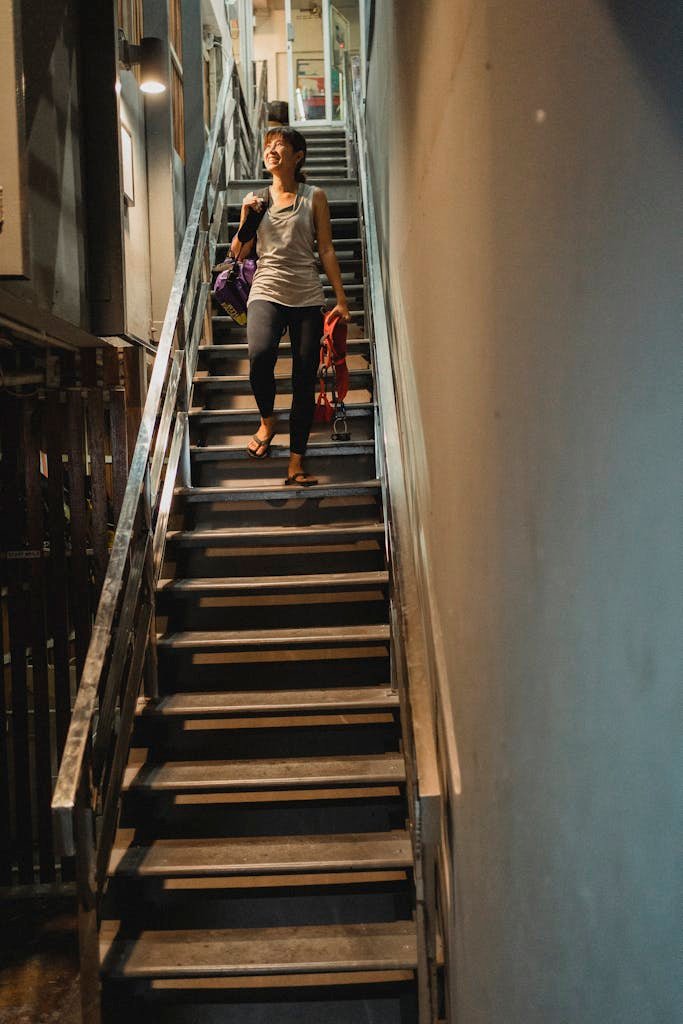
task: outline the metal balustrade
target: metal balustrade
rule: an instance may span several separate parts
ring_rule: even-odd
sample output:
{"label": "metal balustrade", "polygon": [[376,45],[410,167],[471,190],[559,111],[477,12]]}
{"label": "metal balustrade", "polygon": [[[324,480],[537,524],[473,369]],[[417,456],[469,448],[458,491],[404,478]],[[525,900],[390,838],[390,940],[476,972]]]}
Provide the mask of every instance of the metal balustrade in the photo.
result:
{"label": "metal balustrade", "polygon": [[99,1021],[99,990],[98,913],[115,832],[123,774],[131,739],[135,709],[144,676],[144,693],[152,698],[157,693],[154,617],[156,585],[162,563],[168,519],[176,482],[189,483],[188,401],[201,337],[209,314],[210,274],[222,221],[225,185],[230,177],[249,176],[255,158],[253,120],[248,114],[234,61],[224,75],[170,294],[123,501],[51,805],[57,849],[62,856],[76,855],[83,1020]]}

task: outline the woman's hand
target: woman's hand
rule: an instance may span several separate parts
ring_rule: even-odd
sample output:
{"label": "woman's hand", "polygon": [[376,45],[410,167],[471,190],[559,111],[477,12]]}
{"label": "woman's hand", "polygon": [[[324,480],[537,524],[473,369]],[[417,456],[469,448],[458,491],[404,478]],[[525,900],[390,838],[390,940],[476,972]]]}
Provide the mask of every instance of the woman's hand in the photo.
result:
{"label": "woman's hand", "polygon": [[346,299],[338,302],[328,315],[330,316],[339,315],[347,324],[351,318],[348,306]]}
{"label": "woman's hand", "polygon": [[252,209],[259,213],[263,209],[264,201],[263,196],[257,196],[254,192],[250,192],[244,197],[242,205],[244,209],[248,210]]}

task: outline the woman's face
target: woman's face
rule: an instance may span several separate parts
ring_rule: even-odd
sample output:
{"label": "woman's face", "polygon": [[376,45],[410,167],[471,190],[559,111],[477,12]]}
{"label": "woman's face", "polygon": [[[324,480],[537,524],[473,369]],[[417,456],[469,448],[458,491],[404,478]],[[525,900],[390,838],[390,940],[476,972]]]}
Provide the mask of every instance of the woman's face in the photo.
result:
{"label": "woman's face", "polygon": [[295,151],[291,143],[280,135],[274,134],[268,137],[264,150],[264,162],[267,169],[271,172],[275,169],[286,172],[294,172],[302,157],[302,153]]}

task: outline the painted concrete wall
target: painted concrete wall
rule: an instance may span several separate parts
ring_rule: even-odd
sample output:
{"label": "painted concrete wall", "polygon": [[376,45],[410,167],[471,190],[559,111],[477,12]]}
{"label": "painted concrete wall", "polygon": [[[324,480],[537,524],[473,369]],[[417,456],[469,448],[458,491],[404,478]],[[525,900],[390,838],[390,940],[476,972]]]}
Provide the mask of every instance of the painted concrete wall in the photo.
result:
{"label": "painted concrete wall", "polygon": [[378,0],[367,97],[369,140],[405,434],[406,464],[437,615],[433,628],[444,658],[440,713],[455,732],[462,782],[459,793],[453,755],[443,766],[450,779],[454,901],[451,934],[452,1019],[460,1024],[675,1024],[683,1001],[676,957],[680,936],[681,759],[680,755],[681,605],[681,442],[683,211],[682,91],[676,41],[683,27],[680,6],[672,2],[507,0],[441,0],[401,6]]}
{"label": "painted concrete wall", "polygon": [[80,89],[77,71],[78,29],[77,5],[74,0],[63,0],[57,3],[37,0],[21,4],[21,31],[25,92],[25,126],[28,150],[27,169],[29,220],[29,280],[20,282],[2,281],[3,290],[79,327],[88,328],[89,318],[85,274],[86,265],[81,172]]}

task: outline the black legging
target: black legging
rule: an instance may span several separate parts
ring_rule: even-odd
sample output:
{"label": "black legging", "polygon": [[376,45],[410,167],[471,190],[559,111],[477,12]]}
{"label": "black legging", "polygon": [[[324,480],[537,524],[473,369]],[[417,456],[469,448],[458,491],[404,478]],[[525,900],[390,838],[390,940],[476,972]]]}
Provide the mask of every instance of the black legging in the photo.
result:
{"label": "black legging", "polygon": [[323,314],[320,306],[293,307],[258,299],[249,304],[247,322],[247,339],[250,364],[250,382],[261,416],[267,418],[273,415],[276,388],[274,374],[280,340],[285,329],[289,328],[292,353],[292,384],[293,392],[290,416],[290,451],[301,455],[305,453],[314,413],[320,341],[323,331]]}

